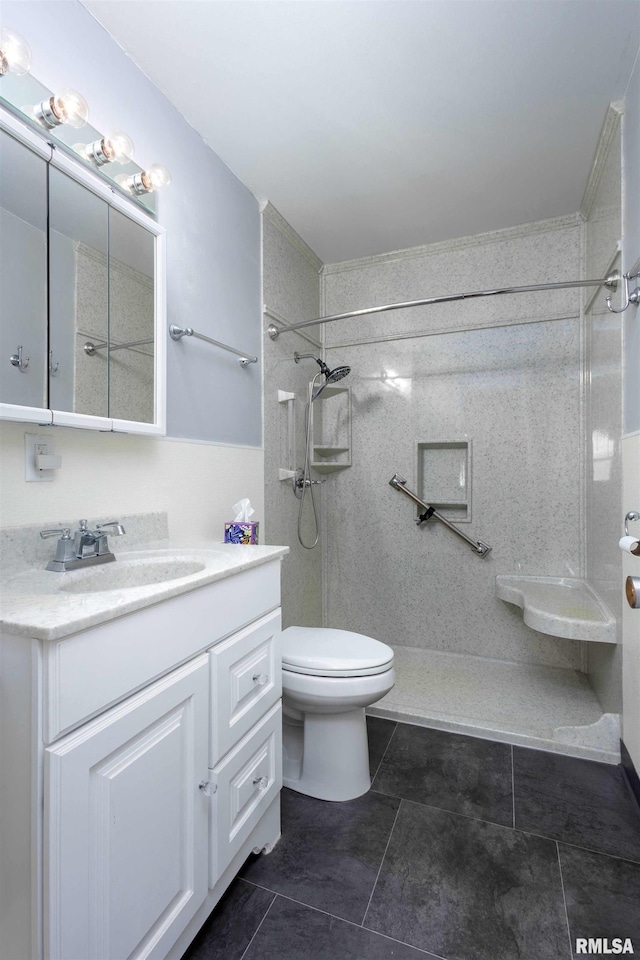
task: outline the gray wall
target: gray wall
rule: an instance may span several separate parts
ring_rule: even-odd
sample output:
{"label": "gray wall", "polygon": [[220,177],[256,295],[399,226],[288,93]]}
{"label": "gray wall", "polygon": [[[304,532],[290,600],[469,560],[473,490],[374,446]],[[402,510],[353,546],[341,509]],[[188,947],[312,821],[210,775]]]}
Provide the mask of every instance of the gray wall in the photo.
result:
{"label": "gray wall", "polygon": [[[33,49],[33,74],[51,89],[72,86],[83,94],[90,105],[90,122],[100,130],[125,129],[136,144],[136,161],[144,166],[156,161],[164,162],[172,173],[172,184],[159,198],[159,221],[167,231],[168,322],[186,326],[255,355],[261,355],[260,252],[260,219],[257,201],[79,2],[2,0],[2,23],[22,34]],[[255,445],[261,445],[261,364],[242,368],[235,357],[194,339],[168,343],[168,432],[170,436]]]}

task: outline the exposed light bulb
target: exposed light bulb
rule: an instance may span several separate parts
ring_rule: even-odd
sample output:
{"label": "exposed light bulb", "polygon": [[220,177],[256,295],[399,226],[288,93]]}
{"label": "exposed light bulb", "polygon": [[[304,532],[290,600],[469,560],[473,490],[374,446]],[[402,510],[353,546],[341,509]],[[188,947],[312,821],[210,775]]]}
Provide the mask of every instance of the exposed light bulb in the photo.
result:
{"label": "exposed light bulb", "polygon": [[141,177],[147,191],[150,192],[167,187],[171,181],[171,177],[168,169],[163,165],[159,163],[155,163],[142,173]]}
{"label": "exposed light bulb", "polygon": [[115,178],[117,183],[125,190],[136,195],[154,192],[159,189],[166,187],[171,183],[171,177],[169,171],[164,165],[157,163],[137,174],[128,176],[123,174]]}
{"label": "exposed light bulb", "polygon": [[0,76],[11,74],[18,76],[24,75],[30,71],[32,57],[30,48],[24,39],[16,32],[3,27],[0,31]]}
{"label": "exposed light bulb", "polygon": [[114,131],[105,137],[85,146],[81,145],[74,148],[87,159],[99,166],[109,163],[125,164],[132,159],[134,151],[134,144],[130,137],[123,131]]}
{"label": "exposed light bulb", "polygon": [[68,88],[40,103],[34,110],[35,117],[50,128],[63,124],[67,124],[75,128],[83,126],[88,120],[89,108],[84,98],[75,90]]}

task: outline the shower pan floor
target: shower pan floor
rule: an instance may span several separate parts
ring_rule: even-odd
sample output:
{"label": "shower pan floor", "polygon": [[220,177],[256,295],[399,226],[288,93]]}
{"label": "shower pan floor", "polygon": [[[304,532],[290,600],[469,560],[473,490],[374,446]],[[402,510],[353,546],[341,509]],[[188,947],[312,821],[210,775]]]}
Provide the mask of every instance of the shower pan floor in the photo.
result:
{"label": "shower pan floor", "polygon": [[604,714],[586,676],[575,670],[499,661],[459,654],[400,646],[395,648],[396,685],[389,694],[367,710],[368,714],[440,729],[612,763],[619,763],[619,716],[612,714]]}

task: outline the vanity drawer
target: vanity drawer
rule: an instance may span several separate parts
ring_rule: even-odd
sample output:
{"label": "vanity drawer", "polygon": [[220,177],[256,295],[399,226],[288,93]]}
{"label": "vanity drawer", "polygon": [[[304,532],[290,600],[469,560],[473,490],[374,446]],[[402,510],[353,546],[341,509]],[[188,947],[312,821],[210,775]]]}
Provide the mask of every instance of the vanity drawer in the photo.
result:
{"label": "vanity drawer", "polygon": [[228,637],[279,606],[280,563],[278,559],[122,616],[63,639],[43,643],[44,741],[48,743],[186,661]]}
{"label": "vanity drawer", "polygon": [[210,817],[210,870],[209,885],[211,889],[273,801],[277,797],[282,786],[282,709],[279,701],[244,739],[232,749],[214,769],[209,771],[210,782],[214,791],[211,802]]}
{"label": "vanity drawer", "polygon": [[210,765],[214,766],[221,757],[250,730],[259,719],[281,698],[282,692],[280,648],[278,640],[281,630],[281,617],[278,609],[215,646],[210,652],[211,687],[213,703],[210,748]]}

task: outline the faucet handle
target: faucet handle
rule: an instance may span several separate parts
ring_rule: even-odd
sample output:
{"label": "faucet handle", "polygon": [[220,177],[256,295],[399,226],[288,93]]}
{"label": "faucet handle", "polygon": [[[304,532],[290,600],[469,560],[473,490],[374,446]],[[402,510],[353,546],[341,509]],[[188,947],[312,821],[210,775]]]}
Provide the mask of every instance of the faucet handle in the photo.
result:
{"label": "faucet handle", "polygon": [[63,528],[61,529],[49,529],[40,531],[40,535],[42,539],[49,538],[55,536],[60,536],[61,539],[66,540],[71,540],[71,532],[70,528]]}
{"label": "faucet handle", "polygon": [[96,523],[96,530],[102,530],[106,528],[112,528],[109,533],[110,536],[118,536],[123,535],[127,532],[119,521],[108,521],[101,524]]}

